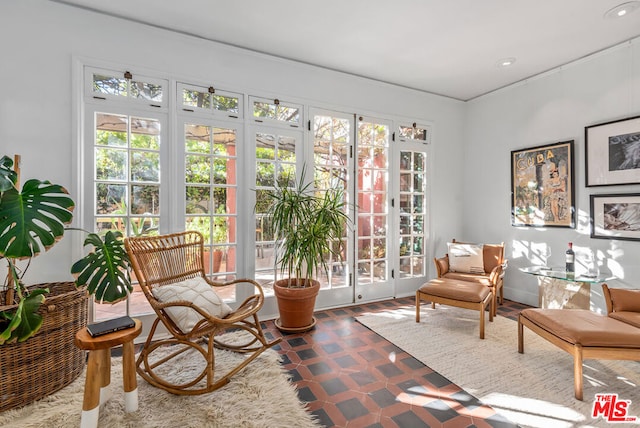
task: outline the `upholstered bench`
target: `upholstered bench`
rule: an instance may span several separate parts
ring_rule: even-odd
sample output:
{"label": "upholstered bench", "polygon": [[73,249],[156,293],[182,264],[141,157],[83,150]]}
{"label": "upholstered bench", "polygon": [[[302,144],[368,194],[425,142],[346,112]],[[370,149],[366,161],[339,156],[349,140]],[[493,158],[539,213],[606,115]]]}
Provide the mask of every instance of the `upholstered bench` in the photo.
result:
{"label": "upholstered bench", "polygon": [[441,278],[437,278],[429,281],[420,287],[416,292],[416,322],[420,323],[420,304],[421,298],[431,302],[434,309],[436,303],[462,308],[476,310],[480,312],[480,338],[484,340],[485,330],[485,310],[490,304],[489,317],[490,321],[493,321],[493,295],[490,288],[483,284],[472,282]]}
{"label": "upholstered bench", "polygon": [[524,353],[524,337],[523,326],[528,327],[531,331],[572,355],[574,360],[574,387],[575,399],[583,400],[583,377],[582,368],[584,359],[636,360],[640,360],[640,328],[608,316],[600,315],[585,309],[548,309],[531,308],[521,311],[518,321],[518,353]]}

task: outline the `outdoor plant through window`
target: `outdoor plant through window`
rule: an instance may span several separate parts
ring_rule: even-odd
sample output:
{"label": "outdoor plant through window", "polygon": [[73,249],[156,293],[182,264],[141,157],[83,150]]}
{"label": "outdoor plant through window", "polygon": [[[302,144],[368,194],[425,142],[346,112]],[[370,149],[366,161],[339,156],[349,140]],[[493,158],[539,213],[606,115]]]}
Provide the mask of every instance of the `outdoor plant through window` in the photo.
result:
{"label": "outdoor plant through window", "polygon": [[237,130],[230,128],[198,124],[185,124],[185,223],[185,230],[196,230],[202,233],[205,239],[205,270],[216,281],[227,281],[235,279],[236,265],[236,205],[237,183],[236,178],[237,170],[236,147]]}

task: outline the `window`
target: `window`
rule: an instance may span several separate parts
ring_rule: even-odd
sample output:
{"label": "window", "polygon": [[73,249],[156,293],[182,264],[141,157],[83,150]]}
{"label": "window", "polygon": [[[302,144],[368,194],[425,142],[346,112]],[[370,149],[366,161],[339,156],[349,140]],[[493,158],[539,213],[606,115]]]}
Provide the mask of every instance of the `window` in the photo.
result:
{"label": "window", "polygon": [[[265,295],[272,295],[271,284],[283,274],[278,266],[273,231],[266,214],[269,203],[266,193],[276,185],[293,185],[306,165],[306,178],[318,193],[337,187],[343,188],[351,221],[340,244],[343,258],[327,260],[329,271],[318,275],[326,296],[332,296],[321,305],[338,305],[358,299],[371,300],[392,296],[398,283],[417,281],[426,274],[427,202],[427,146],[432,128],[414,123],[396,123],[384,118],[359,118],[355,114],[323,110],[284,100],[253,96],[216,87],[163,79],[125,70],[109,70],[85,67],[84,93],[83,186],[90,213],[83,213],[83,223],[100,231],[118,229],[128,236],[174,232],[182,228],[201,231],[205,238],[206,273],[214,280],[226,281],[241,277],[253,277],[265,287]],[[132,297],[126,305],[109,307],[110,316],[150,312]],[[243,287],[223,297],[226,301],[242,300]],[[396,134],[401,144],[394,144]]]}
{"label": "window", "polygon": [[[352,127],[353,117],[349,118],[331,114],[318,113],[313,116],[313,131],[314,183],[316,192],[321,192],[334,188],[341,188],[344,192],[348,208],[349,197],[351,196],[349,178],[349,155],[352,148]],[[350,246],[347,238],[348,230],[345,226],[345,235],[341,244],[337,242],[333,245],[341,246],[342,260],[335,259],[329,254],[327,278],[323,273],[319,279],[323,288],[334,288],[348,285],[350,271],[347,258]]]}
{"label": "window", "polygon": [[84,92],[96,99],[126,100],[140,102],[156,107],[162,106],[165,101],[164,96],[166,92],[167,83],[165,80],[161,80],[141,75],[135,75],[128,71],[121,72],[108,70],[100,70],[89,68],[86,69],[85,83],[90,87]]}
{"label": "window", "polygon": [[399,139],[400,141],[411,140],[422,141],[427,142],[429,136],[427,127],[423,127],[419,126],[415,123],[410,126],[401,125],[398,127]]}
{"label": "window", "polygon": [[283,102],[277,99],[273,100],[260,99],[251,97],[252,113],[254,120],[258,122],[269,122],[287,124],[293,127],[298,127],[302,122],[301,112],[303,106]]}
{"label": "window", "polygon": [[425,245],[427,233],[426,226],[427,207],[426,174],[427,157],[424,151],[403,150],[400,151],[399,174],[400,179],[399,212],[399,224],[400,242],[399,257],[401,278],[425,276]]}
{"label": "window", "polygon": [[235,118],[242,117],[242,96],[231,92],[223,91],[211,87],[207,88],[182,84],[178,84],[178,99],[183,111],[198,112]]}
{"label": "window", "polygon": [[[166,150],[167,117],[165,108],[167,81],[113,70],[102,70],[85,67],[84,139],[80,151],[83,155],[84,187],[86,191],[82,196],[86,202],[82,202],[84,227],[102,234],[111,229],[121,231],[124,236],[158,234],[166,218],[169,205],[165,199],[164,175],[167,170],[163,154]],[[113,305],[94,304],[91,319],[111,318],[125,314],[139,316],[152,312],[141,291],[134,286],[134,292],[126,301]]]}
{"label": "window", "polygon": [[358,195],[357,199],[358,209],[357,222],[358,226],[357,249],[358,284],[372,284],[388,281],[390,269],[389,265],[388,232],[389,214],[388,210],[389,188],[389,154],[390,126],[378,120],[370,120],[361,117],[358,124],[357,158],[358,166]]}
{"label": "window", "polygon": [[238,166],[236,153],[238,133],[236,128],[223,125],[184,123],[184,143],[185,163],[184,167],[185,193],[185,230],[196,230],[202,233],[205,239],[205,269],[216,281],[225,281],[235,279],[237,246],[237,182]]}
{"label": "window", "polygon": [[276,184],[294,186],[296,179],[298,155],[301,145],[302,136],[300,132],[282,130],[260,126],[253,133],[255,141],[255,167],[256,171],[255,180],[255,249],[256,253],[255,274],[256,281],[269,288],[264,291],[272,295],[271,285],[280,275],[280,270],[276,263],[276,252],[273,230],[266,215],[270,200],[266,193],[274,188]]}
{"label": "window", "polygon": [[122,231],[125,236],[157,233],[159,224],[160,212],[160,167],[161,123],[158,119],[122,114],[114,114],[97,111],[94,115],[95,130],[94,149],[95,170],[94,183],[95,204],[94,211],[97,232],[114,229]]}

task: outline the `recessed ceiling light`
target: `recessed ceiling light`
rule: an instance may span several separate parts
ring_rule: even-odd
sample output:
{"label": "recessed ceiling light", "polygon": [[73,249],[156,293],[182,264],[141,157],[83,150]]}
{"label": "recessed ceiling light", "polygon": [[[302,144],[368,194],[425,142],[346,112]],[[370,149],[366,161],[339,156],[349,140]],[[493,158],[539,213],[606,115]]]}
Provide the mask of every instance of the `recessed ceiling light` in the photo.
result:
{"label": "recessed ceiling light", "polygon": [[496,66],[501,68],[508,67],[512,65],[516,62],[516,58],[512,57],[508,57],[510,58],[503,58],[499,60],[496,64]]}
{"label": "recessed ceiling light", "polygon": [[640,1],[630,1],[632,2],[627,2],[619,5],[607,11],[603,16],[608,19],[613,19],[622,17],[627,15],[640,7]]}

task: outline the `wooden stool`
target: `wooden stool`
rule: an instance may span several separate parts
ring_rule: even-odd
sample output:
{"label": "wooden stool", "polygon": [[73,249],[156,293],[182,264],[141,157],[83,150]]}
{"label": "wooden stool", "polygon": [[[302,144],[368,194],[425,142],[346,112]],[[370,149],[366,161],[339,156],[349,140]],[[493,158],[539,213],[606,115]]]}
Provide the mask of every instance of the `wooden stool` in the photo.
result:
{"label": "wooden stool", "polygon": [[99,406],[109,399],[107,388],[110,383],[111,347],[123,345],[123,379],[125,395],[125,412],[132,412],[138,410],[138,402],[136,372],[133,340],[141,333],[142,325],[139,319],[134,319],[135,323],[134,327],[96,337],[92,337],[85,328],[78,331],[75,337],[75,344],[78,348],[89,351],[88,365],[86,375],[81,423],[81,428],[97,427],[99,415]]}

